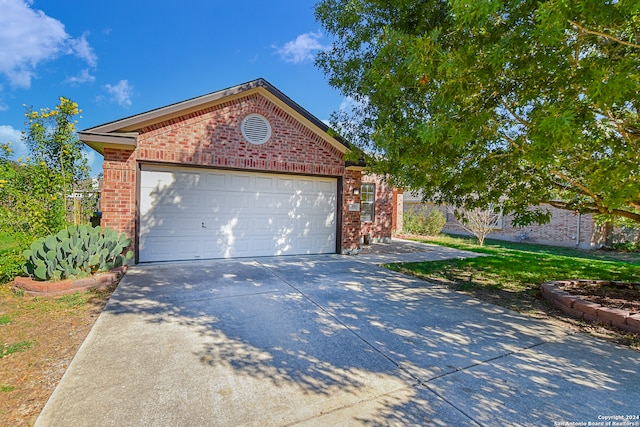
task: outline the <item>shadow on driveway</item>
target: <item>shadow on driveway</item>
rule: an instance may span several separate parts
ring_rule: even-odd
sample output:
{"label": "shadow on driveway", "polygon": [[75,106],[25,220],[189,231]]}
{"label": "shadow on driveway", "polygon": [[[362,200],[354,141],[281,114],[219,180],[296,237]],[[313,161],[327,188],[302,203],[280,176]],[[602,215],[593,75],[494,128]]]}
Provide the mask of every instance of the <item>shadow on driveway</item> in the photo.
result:
{"label": "shadow on driveway", "polygon": [[380,257],[407,256],[429,259],[468,255],[459,250],[430,250],[348,257],[331,255],[137,265],[129,270],[38,419],[36,425],[227,425],[552,425],[556,422],[594,422],[604,415],[638,413],[636,397],[640,391],[638,353],[566,331],[539,320],[534,320],[431,284],[377,267]]}

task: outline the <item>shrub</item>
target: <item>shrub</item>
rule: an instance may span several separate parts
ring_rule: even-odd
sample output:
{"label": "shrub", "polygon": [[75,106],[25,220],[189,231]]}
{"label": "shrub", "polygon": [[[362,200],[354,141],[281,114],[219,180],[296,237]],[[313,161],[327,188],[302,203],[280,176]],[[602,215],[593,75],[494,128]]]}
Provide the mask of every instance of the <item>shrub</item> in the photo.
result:
{"label": "shrub", "polygon": [[23,271],[22,267],[25,262],[20,249],[10,249],[0,252],[0,284],[4,284],[11,281]]}
{"label": "shrub", "polygon": [[640,253],[640,243],[636,242],[619,242],[617,243],[613,243],[612,246],[613,249],[625,252],[631,252]]}
{"label": "shrub", "polygon": [[403,229],[407,232],[411,234],[426,236],[434,236],[439,234],[442,230],[446,222],[446,219],[443,213],[439,210],[435,208],[419,207],[413,207],[403,213]]}
{"label": "shrub", "polygon": [[134,254],[130,251],[123,255],[123,251],[131,242],[123,232],[119,236],[116,231],[106,228],[102,234],[100,226],[93,228],[87,225],[79,225],[66,228],[54,235],[50,235],[36,240],[31,244],[30,249],[24,251],[23,256],[25,260],[23,271],[29,275],[39,280],[59,280],[74,277],[84,277],[99,271],[106,271],[125,264]]}

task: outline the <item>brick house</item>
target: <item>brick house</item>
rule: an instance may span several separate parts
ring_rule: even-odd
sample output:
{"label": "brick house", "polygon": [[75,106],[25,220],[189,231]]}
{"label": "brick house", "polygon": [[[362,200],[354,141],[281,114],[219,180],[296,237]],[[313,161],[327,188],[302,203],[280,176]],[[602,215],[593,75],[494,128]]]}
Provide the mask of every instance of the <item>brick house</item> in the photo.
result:
{"label": "brick house", "polygon": [[[549,205],[543,205],[543,209],[548,209],[551,213],[551,219],[549,223],[540,225],[533,224],[528,226],[522,227],[517,226],[512,223],[513,217],[508,215],[499,218],[496,229],[487,237],[500,240],[519,241],[557,246],[576,247],[584,249],[595,249],[607,244],[608,232],[606,228],[598,223],[592,214],[579,214],[571,211],[555,208]],[[441,210],[445,216],[447,221],[443,229],[444,233],[459,234],[469,234],[460,224],[451,210],[444,206],[437,206],[427,203],[423,203],[419,195],[406,192],[404,195],[403,212],[418,207],[431,207]]]}
{"label": "brick house", "polygon": [[356,250],[364,239],[375,241],[390,239],[393,220],[392,191],[379,178],[363,175],[363,166],[347,163],[344,158],[350,144],[330,134],[328,127],[265,80],[258,79],[250,82],[87,129],[78,133],[82,141],[104,156],[101,201],[102,225],[123,231],[131,238],[137,262],[299,254],[344,253]]}

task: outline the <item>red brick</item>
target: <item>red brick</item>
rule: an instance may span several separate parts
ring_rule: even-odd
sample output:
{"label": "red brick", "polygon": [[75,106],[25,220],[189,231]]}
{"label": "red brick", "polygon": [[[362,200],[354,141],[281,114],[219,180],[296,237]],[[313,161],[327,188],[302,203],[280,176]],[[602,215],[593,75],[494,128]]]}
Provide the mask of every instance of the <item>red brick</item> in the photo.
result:
{"label": "red brick", "polygon": [[553,302],[555,298],[554,294],[557,290],[555,283],[556,282],[549,282],[541,285],[541,290],[544,297],[549,301]]}
{"label": "red brick", "polygon": [[574,303],[572,307],[573,309],[582,311],[583,312],[590,317],[597,318],[597,311],[601,306],[598,304],[591,302],[579,299],[577,299]]}
{"label": "red brick", "polygon": [[560,310],[574,318],[583,319],[584,315],[584,312],[575,309],[568,306],[562,305],[564,304],[559,304],[558,307]]}
{"label": "red brick", "polygon": [[560,292],[554,292],[555,300],[561,305],[568,308],[572,308],[573,305],[576,300],[578,300],[578,297],[562,291],[558,291]]}
{"label": "red brick", "polygon": [[595,322],[599,320],[597,314],[586,313],[586,311],[583,315],[583,319],[590,322]]}
{"label": "red brick", "polygon": [[629,312],[625,310],[622,310],[614,308],[604,307],[600,307],[598,310],[598,319],[605,323],[614,325],[615,326],[622,326],[626,325],[626,318],[629,317]]}
{"label": "red brick", "polygon": [[626,319],[627,330],[628,330],[635,333],[640,333],[640,314],[635,314],[628,316]]}
{"label": "red brick", "polygon": [[75,289],[87,289],[95,286],[96,284],[96,280],[92,277],[88,277],[86,278],[78,279],[71,282],[71,286]]}

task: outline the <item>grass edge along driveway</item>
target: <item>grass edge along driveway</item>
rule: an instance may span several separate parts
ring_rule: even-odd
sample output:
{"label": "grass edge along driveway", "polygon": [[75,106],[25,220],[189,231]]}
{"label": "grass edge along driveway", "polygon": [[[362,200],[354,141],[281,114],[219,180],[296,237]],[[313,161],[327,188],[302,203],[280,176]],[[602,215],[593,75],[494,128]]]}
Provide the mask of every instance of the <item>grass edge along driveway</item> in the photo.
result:
{"label": "grass edge along driveway", "polygon": [[598,325],[590,325],[567,317],[541,297],[540,285],[548,281],[572,279],[611,280],[634,282],[640,281],[640,255],[596,250],[583,250],[572,248],[502,241],[488,239],[483,247],[478,246],[473,237],[440,235],[435,237],[412,238],[413,240],[481,253],[488,255],[483,257],[426,262],[388,264],[383,267],[418,277],[433,283],[440,284],[483,300],[531,316],[561,318],[579,327],[585,332],[640,350],[640,336],[613,330],[604,330]]}

